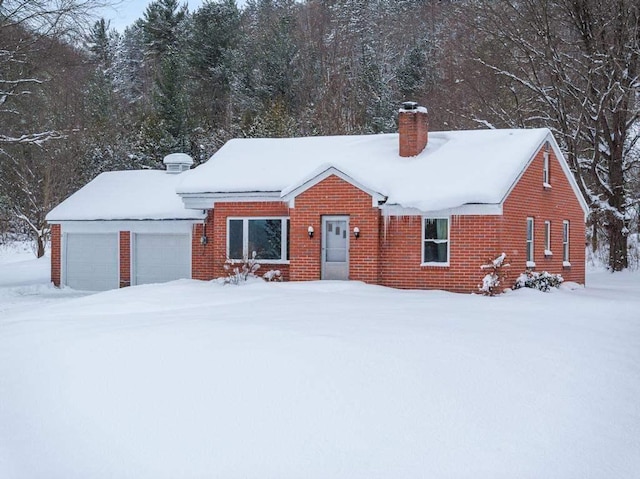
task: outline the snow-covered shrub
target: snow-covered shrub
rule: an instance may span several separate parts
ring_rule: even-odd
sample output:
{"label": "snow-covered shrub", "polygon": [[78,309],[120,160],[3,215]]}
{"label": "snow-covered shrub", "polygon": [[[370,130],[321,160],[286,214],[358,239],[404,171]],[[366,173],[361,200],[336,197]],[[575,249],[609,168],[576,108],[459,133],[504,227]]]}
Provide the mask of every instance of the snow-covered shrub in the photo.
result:
{"label": "snow-covered shrub", "polygon": [[227,276],[224,280],[224,284],[233,284],[237,285],[242,282],[246,282],[250,277],[256,277],[256,273],[260,267],[256,259],[256,252],[253,252],[251,258],[244,256],[242,260],[228,259],[226,260],[223,266]]}
{"label": "snow-covered shrub", "polygon": [[502,253],[501,255],[490,261],[487,264],[481,265],[480,269],[489,272],[482,278],[482,284],[478,285],[478,289],[481,294],[488,296],[493,296],[501,292],[499,288],[506,275],[502,268],[511,266],[505,262],[506,254]]}
{"label": "snow-covered shrub", "polygon": [[554,274],[544,271],[539,273],[532,271],[527,271],[519,275],[514,285],[514,289],[524,288],[522,287],[537,289],[544,292],[548,292],[553,287],[558,288],[564,280],[560,274]]}
{"label": "snow-covered shrub", "polygon": [[269,270],[262,276],[264,280],[268,282],[277,281],[283,281],[283,278],[280,270]]}

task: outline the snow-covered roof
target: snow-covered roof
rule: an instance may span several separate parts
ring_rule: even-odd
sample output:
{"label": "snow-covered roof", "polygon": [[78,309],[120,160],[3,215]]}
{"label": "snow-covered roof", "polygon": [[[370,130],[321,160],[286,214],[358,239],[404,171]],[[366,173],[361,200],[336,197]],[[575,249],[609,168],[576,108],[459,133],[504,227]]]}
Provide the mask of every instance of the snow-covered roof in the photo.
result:
{"label": "snow-covered roof", "polygon": [[185,209],[182,200],[176,193],[176,185],[181,175],[169,174],[165,171],[153,170],[135,170],[102,173],[47,214],[47,221],[126,220],[145,220],[200,219],[204,217],[203,211]]}
{"label": "snow-covered roof", "polygon": [[182,174],[177,189],[178,194],[210,194],[260,192],[279,193],[283,196],[299,187],[316,175],[330,168],[336,168],[359,183],[387,198],[387,204],[428,211],[453,208],[466,204],[497,204],[501,202],[544,141],[552,137],[548,129],[506,129],[441,132],[430,132],[428,144],[424,151],[415,157],[403,158],[398,155],[399,134],[291,138],[277,139],[235,139],[228,142],[206,163]]}

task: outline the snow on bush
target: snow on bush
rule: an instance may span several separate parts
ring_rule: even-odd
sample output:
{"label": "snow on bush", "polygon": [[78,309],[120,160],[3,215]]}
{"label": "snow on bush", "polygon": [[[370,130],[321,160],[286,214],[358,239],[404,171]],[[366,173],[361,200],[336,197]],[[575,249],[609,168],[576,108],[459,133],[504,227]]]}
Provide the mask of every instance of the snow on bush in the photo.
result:
{"label": "snow on bush", "polygon": [[224,278],[224,284],[233,284],[238,285],[246,281],[250,278],[256,277],[256,273],[260,267],[256,259],[256,254],[255,250],[252,254],[251,258],[244,256],[243,259],[238,260],[234,259],[227,259],[223,267],[227,274],[227,278]]}
{"label": "snow on bush", "polygon": [[[227,259],[223,266],[227,276],[223,278],[224,284],[231,284],[238,285],[245,282],[253,278],[260,279],[256,274],[260,267],[256,258],[256,252],[253,252],[251,258],[245,257],[237,260],[233,259]],[[261,278],[268,282],[277,281],[283,281],[281,270],[268,270]]]}
{"label": "snow on bush", "polygon": [[269,270],[262,276],[264,280],[268,282],[277,281],[283,281],[282,275],[280,270]]}
{"label": "snow on bush", "polygon": [[499,293],[499,287],[506,274],[502,269],[502,268],[511,266],[504,262],[507,254],[503,253],[501,255],[485,264],[480,267],[483,270],[490,270],[490,272],[486,274],[482,280],[482,284],[478,285],[479,292],[488,296],[493,296]]}
{"label": "snow on bush", "polygon": [[514,286],[514,289],[524,288],[523,287],[536,289],[547,293],[553,287],[558,288],[564,280],[560,274],[554,274],[544,271],[540,273],[532,271],[526,271],[518,277]]}

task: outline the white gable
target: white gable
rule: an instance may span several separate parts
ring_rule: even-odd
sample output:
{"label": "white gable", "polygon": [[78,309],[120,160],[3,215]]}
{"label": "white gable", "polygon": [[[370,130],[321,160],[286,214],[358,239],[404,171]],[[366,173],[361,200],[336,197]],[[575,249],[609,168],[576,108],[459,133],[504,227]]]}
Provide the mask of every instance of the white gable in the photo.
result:
{"label": "white gable", "polygon": [[177,193],[186,195],[259,192],[285,195],[308,181],[312,174],[334,167],[365,187],[386,197],[388,204],[428,211],[457,207],[466,204],[498,204],[504,199],[510,188],[550,133],[547,129],[523,130],[485,130],[442,132],[430,132],[428,146],[417,157],[401,158],[398,153],[398,134],[270,139],[237,139],[229,141],[206,163],[181,175]]}
{"label": "white gable", "polygon": [[139,220],[202,219],[205,214],[201,211],[185,209],[180,197],[174,192],[180,175],[171,175],[164,171],[150,170],[104,172],[71,196],[51,211],[47,216],[47,222],[101,220]]}

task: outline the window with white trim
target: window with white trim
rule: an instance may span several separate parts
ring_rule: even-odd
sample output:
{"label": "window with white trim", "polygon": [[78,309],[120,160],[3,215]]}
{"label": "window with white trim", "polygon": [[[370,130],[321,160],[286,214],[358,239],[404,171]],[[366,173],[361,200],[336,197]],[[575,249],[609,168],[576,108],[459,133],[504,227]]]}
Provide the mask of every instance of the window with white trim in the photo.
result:
{"label": "window with white trim", "polygon": [[550,156],[548,151],[545,151],[543,157],[543,186],[548,187],[550,187]]}
{"label": "window with white trim", "polygon": [[526,265],[529,267],[535,266],[534,257],[534,218],[528,217],[527,220],[526,245]]}
{"label": "window with white trim", "polygon": [[446,265],[449,261],[449,218],[423,218],[423,254],[422,263],[427,264]]}
{"label": "window with white trim", "polygon": [[546,222],[545,220],[545,243],[544,248],[545,248],[544,252],[545,256],[550,256],[553,254],[551,250],[551,221],[547,220]]}
{"label": "window with white trim", "polygon": [[236,259],[251,258],[255,251],[255,259],[267,262],[287,261],[289,257],[289,233],[290,219],[285,217],[251,217],[249,218],[228,218],[227,227],[227,255],[229,259]]}
{"label": "window with white trim", "polygon": [[569,225],[570,225],[568,220],[564,220],[563,223],[563,264],[566,266],[570,265],[569,260]]}

